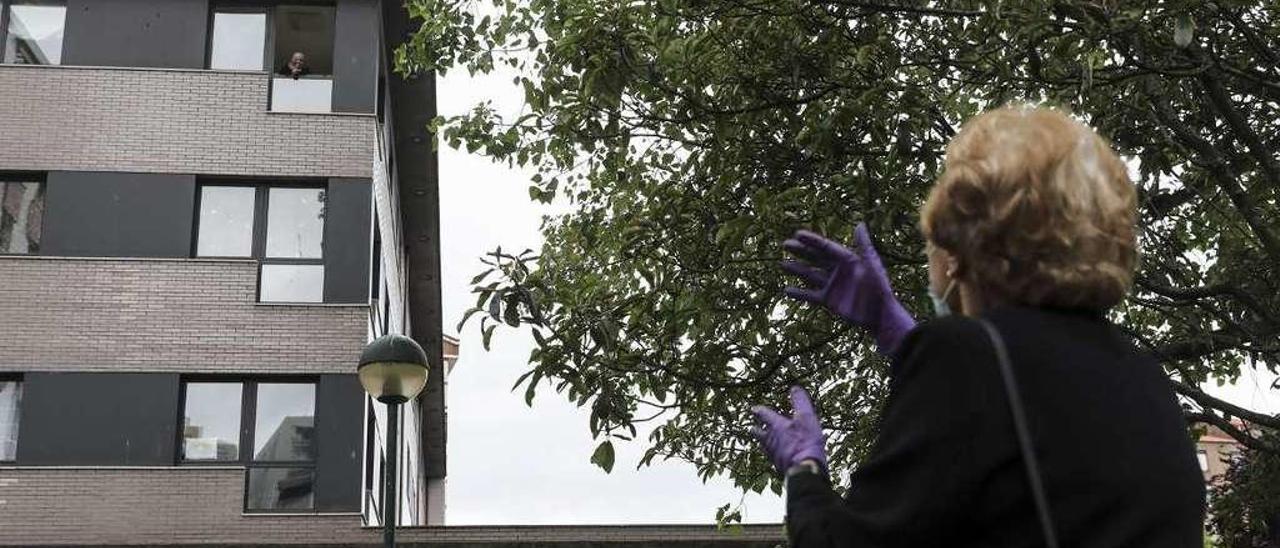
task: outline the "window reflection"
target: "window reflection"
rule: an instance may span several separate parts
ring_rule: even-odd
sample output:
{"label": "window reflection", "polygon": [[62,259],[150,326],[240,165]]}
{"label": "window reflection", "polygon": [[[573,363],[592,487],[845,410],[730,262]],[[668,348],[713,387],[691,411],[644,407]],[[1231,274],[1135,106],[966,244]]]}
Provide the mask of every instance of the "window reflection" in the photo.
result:
{"label": "window reflection", "polygon": [[62,5],[55,5],[51,2],[15,2],[8,7],[8,22],[5,37],[3,59],[5,63],[56,65],[61,64],[61,58],[66,8]]}
{"label": "window reflection", "polygon": [[26,254],[39,252],[44,208],[44,185],[38,182],[0,182],[0,253]]}
{"label": "window reflection", "polygon": [[253,228],[256,190],[252,187],[224,187],[206,186],[201,188],[199,228],[197,239],[197,255],[215,257],[249,257],[252,253]]}
{"label": "window reflection", "polygon": [[19,414],[21,406],[22,390],[22,384],[17,381],[0,382],[0,461],[15,461],[18,438]]}
{"label": "window reflection", "polygon": [[247,510],[310,510],[314,508],[314,492],[315,474],[312,468],[261,467],[249,468],[248,475]]}
{"label": "window reflection", "polygon": [[224,12],[215,12],[214,16],[209,65],[211,69],[238,70],[261,70],[265,69],[266,35],[266,13]]}
{"label": "window reflection", "polygon": [[188,460],[203,460],[234,461],[239,459],[240,420],[242,389],[242,383],[218,382],[193,382],[186,384],[186,396],[182,427],[183,437],[183,459]]}
{"label": "window reflection", "polygon": [[263,461],[313,461],[315,456],[314,416],[315,402],[315,385],[308,383],[260,383],[258,387],[255,420],[254,460]]}

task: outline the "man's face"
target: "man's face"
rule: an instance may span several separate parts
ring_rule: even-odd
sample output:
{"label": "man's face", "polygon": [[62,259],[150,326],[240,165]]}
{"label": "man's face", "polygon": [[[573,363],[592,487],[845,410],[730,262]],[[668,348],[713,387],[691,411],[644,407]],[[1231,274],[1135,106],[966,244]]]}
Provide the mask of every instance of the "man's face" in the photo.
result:
{"label": "man's face", "polygon": [[291,71],[295,73],[301,72],[304,68],[306,63],[304,53],[294,53],[291,57],[288,66]]}

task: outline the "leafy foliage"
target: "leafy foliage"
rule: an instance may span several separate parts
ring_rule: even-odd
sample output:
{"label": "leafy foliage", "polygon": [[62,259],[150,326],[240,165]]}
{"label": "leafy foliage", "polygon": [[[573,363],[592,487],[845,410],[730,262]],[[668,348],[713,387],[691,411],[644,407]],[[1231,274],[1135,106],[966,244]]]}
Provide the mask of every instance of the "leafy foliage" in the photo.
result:
{"label": "leafy foliage", "polygon": [[655,424],[642,465],[658,457],[695,463],[703,477],[725,474],[750,491],[781,487],[744,431],[749,404],[779,402],[793,382],[809,386],[826,422],[834,469],[852,468],[874,439],[876,411],[885,393],[885,363],[872,352],[869,339],[819,311],[783,301],[779,242],[801,226],[848,240],[855,222],[868,222],[898,292],[917,315],[926,314],[925,265],[914,215],[938,170],[943,149],[961,121],[991,106],[1017,100],[1067,106],[1111,140],[1132,162],[1140,191],[1143,262],[1134,295],[1113,313],[1139,344],[1161,360],[1185,402],[1189,420],[1217,424],[1255,448],[1275,450],[1275,444],[1229,427],[1232,416],[1276,428],[1280,420],[1214,399],[1195,387],[1208,380],[1233,380],[1242,368],[1280,365],[1280,106],[1280,9],[1274,2],[1231,0],[865,2],[852,0],[654,0],[646,3],[581,0],[494,0],[492,5],[459,0],[408,0],[423,27],[396,56],[401,71],[510,71],[526,102],[522,113],[506,118],[486,104],[436,125],[445,143],[537,171],[528,190],[531,200],[568,204],[571,212],[546,219],[541,253],[491,253],[489,272],[474,280],[485,345],[498,325],[533,325],[537,346],[521,381],[529,402],[542,382],[591,411],[589,427],[597,438],[630,440],[643,422]]}
{"label": "leafy foliage", "polygon": [[1223,478],[1210,488],[1210,502],[1214,512],[1210,519],[1210,529],[1218,538],[1218,545],[1230,548],[1265,548],[1277,546],[1280,541],[1280,455],[1246,449],[1232,460]]}

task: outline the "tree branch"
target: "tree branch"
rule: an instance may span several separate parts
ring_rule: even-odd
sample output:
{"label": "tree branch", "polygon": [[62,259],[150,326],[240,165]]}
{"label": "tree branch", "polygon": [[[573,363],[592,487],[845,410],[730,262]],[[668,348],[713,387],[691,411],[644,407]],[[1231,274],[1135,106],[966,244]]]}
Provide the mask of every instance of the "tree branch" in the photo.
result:
{"label": "tree branch", "polygon": [[1248,410],[1212,396],[1195,387],[1179,381],[1171,381],[1175,392],[1187,397],[1204,407],[1218,410],[1233,416],[1239,417],[1247,422],[1268,428],[1280,430],[1280,418],[1266,415]]}
{"label": "tree branch", "polygon": [[1183,414],[1188,423],[1201,423],[1213,425],[1246,447],[1255,450],[1275,454],[1280,454],[1280,446],[1268,442],[1262,439],[1252,436],[1248,433],[1238,428],[1225,418],[1208,412],[1192,412]]}

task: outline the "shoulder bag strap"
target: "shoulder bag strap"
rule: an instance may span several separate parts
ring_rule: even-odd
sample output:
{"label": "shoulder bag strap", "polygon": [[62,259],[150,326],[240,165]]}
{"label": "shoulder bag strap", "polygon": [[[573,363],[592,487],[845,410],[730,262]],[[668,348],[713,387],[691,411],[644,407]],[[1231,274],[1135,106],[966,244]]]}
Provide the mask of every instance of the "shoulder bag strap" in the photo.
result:
{"label": "shoulder bag strap", "polygon": [[1011,412],[1016,435],[1045,541],[1047,548],[1059,548],[1037,460],[1035,456],[1024,409],[1004,341],[999,332],[988,320],[978,318],[978,322],[982,325],[989,337],[994,348]]}

